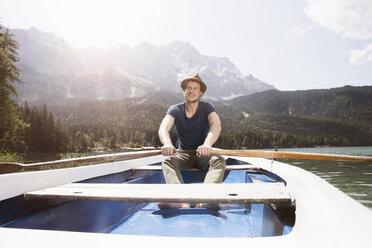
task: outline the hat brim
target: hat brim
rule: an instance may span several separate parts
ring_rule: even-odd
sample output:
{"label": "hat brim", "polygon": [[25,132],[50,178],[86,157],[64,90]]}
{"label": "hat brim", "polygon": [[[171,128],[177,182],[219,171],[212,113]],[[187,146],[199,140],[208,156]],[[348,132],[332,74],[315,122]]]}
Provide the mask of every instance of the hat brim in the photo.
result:
{"label": "hat brim", "polygon": [[181,87],[184,91],[186,87],[188,82],[191,81],[197,82],[199,83],[201,87],[200,88],[203,93],[207,90],[207,87],[205,83],[201,80],[197,78],[193,77],[192,78],[188,78],[184,79],[181,83]]}

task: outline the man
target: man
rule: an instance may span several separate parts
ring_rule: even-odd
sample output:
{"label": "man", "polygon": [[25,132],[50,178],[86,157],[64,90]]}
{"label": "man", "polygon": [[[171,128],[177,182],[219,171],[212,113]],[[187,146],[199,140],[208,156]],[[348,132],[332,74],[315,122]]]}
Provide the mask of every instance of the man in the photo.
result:
{"label": "man", "polygon": [[[184,94],[185,102],[171,106],[168,110],[159,128],[159,136],[163,145],[161,149],[163,155],[167,157],[163,160],[162,169],[167,184],[179,184],[184,183],[180,170],[184,170],[192,167],[196,167],[207,172],[203,183],[221,183],[223,179],[226,163],[223,157],[210,155],[212,145],[217,141],[221,131],[221,123],[213,105],[210,103],[199,100],[204,94],[207,88],[206,84],[202,81],[198,74],[194,76],[186,79],[182,81],[181,86]],[[187,208],[191,205],[183,203],[158,203],[159,208]],[[169,132],[174,124],[175,124],[178,141],[179,145],[177,150],[172,143]],[[195,207],[202,207],[219,209],[219,205],[215,204],[204,204],[200,203]]]}

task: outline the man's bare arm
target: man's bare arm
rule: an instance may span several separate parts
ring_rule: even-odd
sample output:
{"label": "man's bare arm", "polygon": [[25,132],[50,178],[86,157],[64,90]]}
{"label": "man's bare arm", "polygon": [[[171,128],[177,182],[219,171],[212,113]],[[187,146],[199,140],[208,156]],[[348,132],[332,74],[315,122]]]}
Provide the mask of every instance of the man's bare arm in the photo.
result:
{"label": "man's bare arm", "polygon": [[197,147],[197,152],[199,156],[209,156],[210,154],[211,149],[212,145],[216,142],[220,134],[222,127],[221,129],[221,124],[220,119],[216,112],[213,112],[208,115],[208,120],[210,127],[210,129],[206,138],[202,146]]}
{"label": "man's bare arm", "polygon": [[163,145],[163,147],[161,149],[163,155],[166,156],[175,155],[177,151],[175,147],[173,145],[170,136],[169,132],[171,129],[174,123],[174,119],[171,115],[167,114],[162,121],[160,125],[158,133],[160,140]]}

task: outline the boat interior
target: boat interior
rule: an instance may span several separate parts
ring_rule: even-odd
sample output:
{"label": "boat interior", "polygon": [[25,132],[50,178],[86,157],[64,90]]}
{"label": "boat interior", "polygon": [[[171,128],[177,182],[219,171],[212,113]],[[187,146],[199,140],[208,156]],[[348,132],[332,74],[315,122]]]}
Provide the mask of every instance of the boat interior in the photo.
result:
{"label": "boat interior", "polygon": [[[41,196],[37,197],[20,195],[0,202],[0,227],[86,232],[107,233],[121,235],[135,235],[181,237],[262,237],[286,235],[291,232],[295,222],[295,201],[283,203],[272,201],[232,203],[222,202],[220,211],[205,208],[194,208],[197,202],[190,200],[192,208],[159,209],[157,202],[153,200],[143,201],[120,201],[93,199],[73,199],[57,196],[50,198]],[[91,185],[98,184],[129,184],[133,186],[137,184],[165,184],[161,169],[161,162],[152,164],[144,164],[143,168],[133,169],[113,174],[92,178],[77,183]],[[245,161],[232,158],[228,158],[223,184],[231,184],[238,183],[253,184],[286,183],[283,179],[272,173],[252,165]],[[205,172],[197,170],[182,171],[185,184],[202,184],[205,176]]]}

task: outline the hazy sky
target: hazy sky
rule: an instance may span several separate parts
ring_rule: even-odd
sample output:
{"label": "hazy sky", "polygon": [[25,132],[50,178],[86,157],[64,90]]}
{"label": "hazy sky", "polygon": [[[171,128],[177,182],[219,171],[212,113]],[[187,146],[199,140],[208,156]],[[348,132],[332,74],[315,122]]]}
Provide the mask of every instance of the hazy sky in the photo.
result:
{"label": "hazy sky", "polygon": [[132,47],[145,40],[157,46],[166,45],[174,41],[188,41],[202,54],[229,58],[244,75],[252,75],[274,86],[280,90],[290,90],[313,89],[338,87],[346,85],[372,85],[372,0],[157,0],[16,0],[0,0],[0,22],[8,28],[29,28],[33,26],[43,31],[53,32],[77,48],[91,45],[104,47],[124,43]]}

